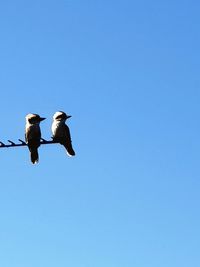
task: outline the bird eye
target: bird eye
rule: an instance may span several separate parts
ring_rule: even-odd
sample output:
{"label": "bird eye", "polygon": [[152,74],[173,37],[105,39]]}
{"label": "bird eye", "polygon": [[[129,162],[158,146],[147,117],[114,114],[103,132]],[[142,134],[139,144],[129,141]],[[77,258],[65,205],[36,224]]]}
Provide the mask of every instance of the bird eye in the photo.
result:
{"label": "bird eye", "polygon": [[58,119],[62,119],[62,115],[59,115],[55,118]]}

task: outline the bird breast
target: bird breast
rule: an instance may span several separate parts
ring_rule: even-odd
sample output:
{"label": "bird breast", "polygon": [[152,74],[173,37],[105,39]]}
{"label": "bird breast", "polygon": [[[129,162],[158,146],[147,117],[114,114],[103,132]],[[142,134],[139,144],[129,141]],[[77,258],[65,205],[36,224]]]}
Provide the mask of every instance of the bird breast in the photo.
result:
{"label": "bird breast", "polygon": [[64,124],[61,122],[59,122],[55,121],[54,123],[53,121],[52,128],[52,133],[54,137],[58,136],[62,136],[64,132],[63,133],[64,128]]}

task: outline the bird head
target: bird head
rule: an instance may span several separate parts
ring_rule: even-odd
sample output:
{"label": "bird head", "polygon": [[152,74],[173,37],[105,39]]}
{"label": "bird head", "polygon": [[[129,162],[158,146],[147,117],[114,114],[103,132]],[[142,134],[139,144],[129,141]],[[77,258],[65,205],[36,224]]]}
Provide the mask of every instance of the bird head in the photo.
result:
{"label": "bird head", "polygon": [[57,111],[53,116],[53,120],[58,121],[65,121],[72,116],[66,114],[65,112],[61,111]]}
{"label": "bird head", "polygon": [[26,115],[26,122],[30,123],[31,124],[38,124],[42,121],[46,119],[46,118],[41,117],[37,114],[30,114],[32,113]]}

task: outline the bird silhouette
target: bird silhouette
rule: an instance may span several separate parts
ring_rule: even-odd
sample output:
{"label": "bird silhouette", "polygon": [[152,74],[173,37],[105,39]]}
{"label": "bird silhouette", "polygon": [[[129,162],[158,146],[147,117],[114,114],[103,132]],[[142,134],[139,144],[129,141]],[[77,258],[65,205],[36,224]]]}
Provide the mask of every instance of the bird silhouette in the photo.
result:
{"label": "bird silhouette", "polygon": [[53,116],[52,130],[53,138],[54,141],[58,142],[65,147],[66,151],[69,156],[75,156],[75,152],[72,146],[72,144],[70,132],[69,127],[65,124],[66,120],[70,118],[72,116],[67,115],[65,112],[61,111],[57,111]]}
{"label": "bird silhouette", "polygon": [[40,126],[40,122],[44,120],[45,118],[40,117],[38,114],[31,114],[31,113],[26,116],[25,139],[29,149],[30,153],[31,162],[34,164],[38,163],[39,159],[38,148],[40,145],[41,133]]}

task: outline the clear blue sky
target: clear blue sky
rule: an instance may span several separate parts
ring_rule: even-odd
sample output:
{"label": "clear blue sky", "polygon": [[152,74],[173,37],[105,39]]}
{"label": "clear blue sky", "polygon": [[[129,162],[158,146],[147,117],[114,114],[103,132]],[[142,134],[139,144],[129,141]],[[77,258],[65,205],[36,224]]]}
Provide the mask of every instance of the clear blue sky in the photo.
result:
{"label": "clear blue sky", "polygon": [[74,158],[67,157],[63,148],[57,145],[40,146],[40,162],[37,166],[31,165],[27,148],[0,149],[0,266],[7,267],[147,267],[177,267],[200,266],[200,217],[199,213],[200,199],[200,108],[199,103],[200,95],[199,54],[200,40],[200,1],[121,0],[117,1],[44,0],[24,1],[7,0],[0,3],[0,107],[1,117],[0,140],[5,141],[9,139],[15,141],[19,138],[24,138],[25,115],[30,112],[39,114],[48,118],[41,125],[43,137],[49,139],[52,117],[55,111],[62,110],[73,116],[69,121],[74,148],[77,154]]}

